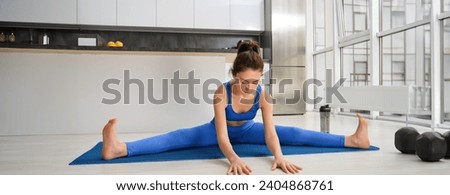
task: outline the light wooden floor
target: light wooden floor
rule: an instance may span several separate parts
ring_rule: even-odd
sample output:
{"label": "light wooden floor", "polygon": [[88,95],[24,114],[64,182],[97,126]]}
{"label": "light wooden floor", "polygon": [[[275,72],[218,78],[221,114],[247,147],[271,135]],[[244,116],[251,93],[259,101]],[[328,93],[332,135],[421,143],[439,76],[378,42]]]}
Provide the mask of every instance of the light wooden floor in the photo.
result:
{"label": "light wooden floor", "polygon": [[[133,175],[137,174],[156,175],[201,175],[224,174],[229,166],[226,160],[199,160],[119,164],[70,166],[68,164],[81,154],[89,149],[101,139],[101,128],[98,133],[90,135],[53,135],[31,136],[6,136],[0,137],[0,174],[9,174],[32,175],[38,174],[51,175],[95,175],[120,174]],[[395,149],[393,140],[395,131],[405,125],[401,123],[375,120],[368,120],[371,140],[373,145],[380,147],[380,151],[317,154],[305,155],[290,155],[285,157],[289,160],[294,162],[305,168],[301,174],[314,175],[352,175],[359,174],[382,175],[400,175],[409,174],[420,175],[424,174],[431,175],[443,174],[450,175],[450,158],[431,163],[423,162],[415,155],[402,155]],[[319,113],[311,112],[301,116],[275,116],[276,124],[301,126],[305,128],[314,129],[319,129]],[[356,117],[338,115],[331,118],[332,133],[343,134],[349,134],[353,132],[357,124]],[[270,171],[271,163],[271,157],[257,157],[255,158],[243,158],[253,170],[253,174],[261,175],[284,174],[279,170],[274,172]],[[124,141],[130,141],[150,136],[150,134],[136,133],[134,134],[118,134],[119,138]],[[427,131],[430,129],[414,126],[421,132]]]}

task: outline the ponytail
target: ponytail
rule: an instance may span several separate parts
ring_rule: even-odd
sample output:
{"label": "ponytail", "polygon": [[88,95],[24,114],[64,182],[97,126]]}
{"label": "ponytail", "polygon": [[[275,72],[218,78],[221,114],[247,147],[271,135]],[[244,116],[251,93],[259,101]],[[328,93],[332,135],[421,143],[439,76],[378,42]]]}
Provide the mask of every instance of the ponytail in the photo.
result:
{"label": "ponytail", "polygon": [[242,40],[238,42],[238,50],[236,58],[233,64],[233,66],[231,70],[230,70],[233,76],[236,76],[236,74],[242,71],[244,71],[248,69],[263,71],[264,65],[263,61],[259,53],[260,47],[258,43],[258,42],[252,40],[248,41],[242,41]]}

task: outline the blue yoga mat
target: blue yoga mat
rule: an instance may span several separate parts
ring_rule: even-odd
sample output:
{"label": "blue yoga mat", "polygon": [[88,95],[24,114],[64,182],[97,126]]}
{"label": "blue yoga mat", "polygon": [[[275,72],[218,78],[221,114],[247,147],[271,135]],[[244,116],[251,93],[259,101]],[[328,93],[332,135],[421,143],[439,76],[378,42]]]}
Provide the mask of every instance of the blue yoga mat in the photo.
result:
{"label": "blue yoga mat", "polygon": [[[116,159],[106,161],[101,159],[101,154],[102,142],[98,142],[94,147],[77,158],[68,165],[104,164],[121,163],[153,162],[160,161],[190,160],[201,159],[215,159],[224,158],[223,154],[218,146],[201,147],[178,150],[154,154],[143,155]],[[284,155],[290,155],[311,154],[320,153],[346,152],[369,151],[379,150],[379,147],[372,146],[368,149],[346,148],[313,147],[311,146],[285,146],[281,146]],[[241,157],[255,157],[268,156],[272,155],[266,145],[244,144],[237,144],[233,146],[234,151]]]}

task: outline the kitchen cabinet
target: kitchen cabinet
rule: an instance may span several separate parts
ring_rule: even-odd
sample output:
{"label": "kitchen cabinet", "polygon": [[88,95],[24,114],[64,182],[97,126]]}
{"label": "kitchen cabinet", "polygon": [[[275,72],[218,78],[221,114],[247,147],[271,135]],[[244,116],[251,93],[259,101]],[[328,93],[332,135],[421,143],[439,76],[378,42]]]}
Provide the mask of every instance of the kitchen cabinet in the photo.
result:
{"label": "kitchen cabinet", "polygon": [[117,5],[116,0],[94,0],[96,1],[88,0],[78,0],[77,10],[78,24],[99,25],[110,25],[114,26],[117,25],[116,17]]}
{"label": "kitchen cabinet", "polygon": [[230,29],[237,30],[251,30],[264,31],[264,0],[230,0],[231,7],[230,8]]}
{"label": "kitchen cabinet", "polygon": [[117,26],[143,26],[156,27],[156,0],[117,0]]}
{"label": "kitchen cabinet", "polygon": [[40,1],[32,0],[2,0],[0,7],[0,21],[11,22],[21,22],[44,23],[51,23],[72,24],[76,24],[77,18],[77,12],[76,10],[77,0],[60,0],[56,1],[52,0],[38,0]]}
{"label": "kitchen cabinet", "polygon": [[160,27],[188,28],[194,28],[194,0],[157,0],[157,26]]}
{"label": "kitchen cabinet", "polygon": [[194,28],[213,29],[230,29],[230,0],[213,0],[215,1],[207,0],[195,0],[194,3]]}
{"label": "kitchen cabinet", "polygon": [[121,26],[159,27],[164,28],[177,28],[239,30],[253,30],[264,31],[264,0],[94,0],[60,0],[56,1],[52,0],[3,0],[0,9],[0,21],[10,22],[72,24],[91,25]]}

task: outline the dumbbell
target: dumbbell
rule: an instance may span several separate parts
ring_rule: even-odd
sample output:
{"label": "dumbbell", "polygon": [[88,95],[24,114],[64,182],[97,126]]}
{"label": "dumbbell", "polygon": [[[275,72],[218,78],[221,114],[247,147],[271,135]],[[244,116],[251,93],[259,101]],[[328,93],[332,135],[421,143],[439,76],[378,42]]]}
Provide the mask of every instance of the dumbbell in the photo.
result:
{"label": "dumbbell", "polygon": [[415,128],[411,127],[403,127],[398,130],[395,134],[395,147],[401,152],[407,154],[412,154],[416,153],[421,160],[429,162],[438,161],[445,157],[450,157],[450,131],[443,135],[437,132],[427,132],[420,134]]}
{"label": "dumbbell", "polygon": [[395,147],[401,152],[405,154],[415,154],[416,152],[416,140],[419,135],[420,135],[418,131],[415,128],[411,127],[401,127],[395,134]]}
{"label": "dumbbell", "polygon": [[443,136],[447,143],[447,152],[445,157],[448,158],[450,158],[450,131],[447,131],[447,132],[443,134]]}
{"label": "dumbbell", "polygon": [[447,155],[447,142],[443,135],[437,132],[425,132],[417,137],[416,142],[416,153],[419,157],[420,159],[424,161],[431,162],[438,161],[443,158]]}

